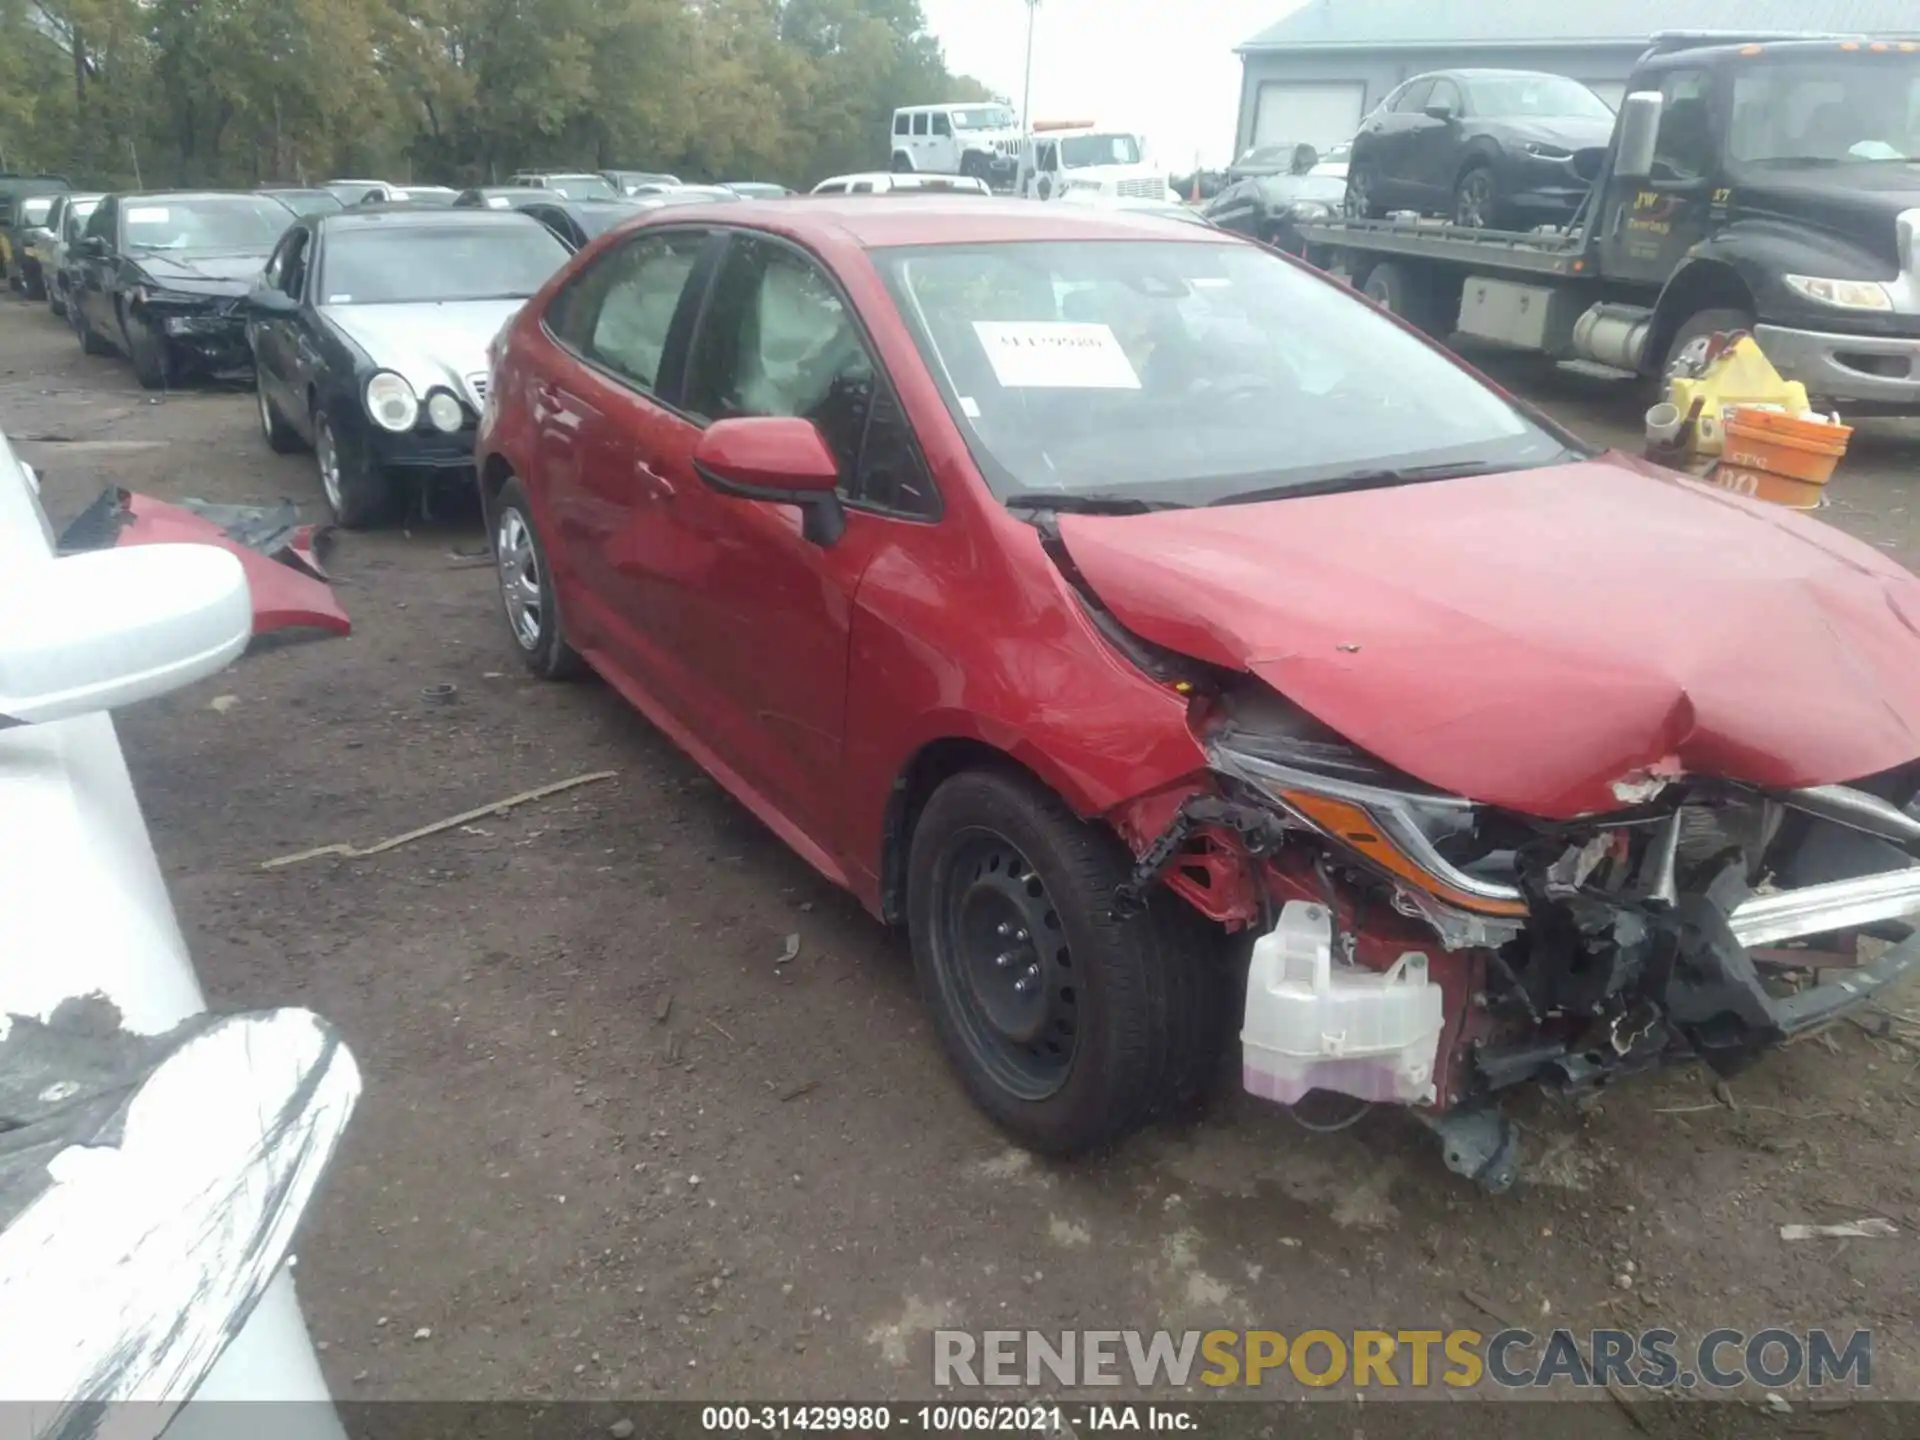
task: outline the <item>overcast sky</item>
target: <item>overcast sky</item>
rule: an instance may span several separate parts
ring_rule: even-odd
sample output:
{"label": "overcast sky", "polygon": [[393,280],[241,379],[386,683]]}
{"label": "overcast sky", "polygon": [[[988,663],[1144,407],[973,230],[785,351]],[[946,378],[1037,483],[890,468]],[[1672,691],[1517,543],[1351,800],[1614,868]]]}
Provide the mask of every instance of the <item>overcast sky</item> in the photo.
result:
{"label": "overcast sky", "polygon": [[[1035,31],[1033,99],[1034,118],[1086,119],[1145,132],[1154,151],[1175,172],[1190,166],[1197,150],[1210,166],[1230,161],[1240,87],[1240,65],[1232,49],[1299,7],[1300,0],[1042,0]],[[942,40],[950,70],[975,76],[1020,103],[1024,71],[1027,7],[1024,0],[921,0],[929,27]]]}

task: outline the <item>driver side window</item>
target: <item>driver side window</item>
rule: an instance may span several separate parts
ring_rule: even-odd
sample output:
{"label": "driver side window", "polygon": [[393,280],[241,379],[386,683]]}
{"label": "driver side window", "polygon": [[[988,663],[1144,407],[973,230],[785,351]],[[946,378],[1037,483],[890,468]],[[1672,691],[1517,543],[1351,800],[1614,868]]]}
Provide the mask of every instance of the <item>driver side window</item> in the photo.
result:
{"label": "driver side window", "polygon": [[813,261],[782,244],[743,237],[734,241],[714,285],[708,313],[689,360],[684,408],[712,420],[750,416],[801,417],[813,422],[839,462],[841,495],[849,501],[920,518],[937,512],[934,492],[903,415],[837,290]]}
{"label": "driver side window", "polygon": [[1656,140],[1652,179],[1670,182],[1687,182],[1700,179],[1710,171],[1714,162],[1714,130],[1712,116],[1712,77],[1703,70],[1676,70],[1665,77],[1661,87],[1664,103]]}
{"label": "driver side window", "polygon": [[304,229],[296,229],[289,234],[283,244],[281,273],[277,279],[270,276],[268,281],[297,301],[303,297],[308,269],[311,233]]}
{"label": "driver side window", "polygon": [[1392,108],[1395,113],[1416,113],[1423,110],[1434,91],[1435,83],[1432,79],[1411,81],[1394,102]]}

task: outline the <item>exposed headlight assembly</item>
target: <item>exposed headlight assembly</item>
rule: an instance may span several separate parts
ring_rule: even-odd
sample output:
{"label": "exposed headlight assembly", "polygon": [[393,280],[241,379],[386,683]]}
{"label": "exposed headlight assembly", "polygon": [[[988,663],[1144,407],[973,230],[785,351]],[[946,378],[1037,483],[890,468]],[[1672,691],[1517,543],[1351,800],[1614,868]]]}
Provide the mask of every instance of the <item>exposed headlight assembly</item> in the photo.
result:
{"label": "exposed headlight assembly", "polygon": [[395,433],[410,430],[416,424],[420,411],[420,402],[410,383],[398,373],[382,370],[371,376],[365,387],[365,402],[370,418],[382,428]]}
{"label": "exposed headlight assembly", "polygon": [[1528,915],[1527,903],[1518,888],[1470,875],[1442,856],[1435,840],[1471,827],[1476,809],[1471,800],[1439,794],[1400,791],[1281,762],[1216,742],[1209,751],[1214,768],[1241,781],[1263,794],[1294,822],[1329,839],[1379,873],[1434,901],[1483,916],[1519,919]]}
{"label": "exposed headlight assembly", "polygon": [[1544,142],[1528,142],[1523,147],[1528,154],[1535,157],[1555,161],[1565,161],[1573,158],[1573,152],[1565,148]]}
{"label": "exposed headlight assembly", "polygon": [[1877,282],[1837,279],[1788,274],[1783,277],[1785,284],[1799,295],[1823,304],[1838,308],[1877,311],[1892,311],[1893,299],[1886,286]]}

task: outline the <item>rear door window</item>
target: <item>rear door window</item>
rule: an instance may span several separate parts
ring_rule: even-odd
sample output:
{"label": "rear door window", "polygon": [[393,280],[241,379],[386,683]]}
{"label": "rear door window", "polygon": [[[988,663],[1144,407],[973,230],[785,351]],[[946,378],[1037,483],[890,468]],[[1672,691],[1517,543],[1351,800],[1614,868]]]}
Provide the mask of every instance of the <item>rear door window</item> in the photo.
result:
{"label": "rear door window", "polygon": [[582,272],[556,297],[546,316],[548,329],[563,345],[622,380],[650,394],[660,394],[663,366],[687,284],[710,237],[706,231],[673,231],[637,237],[605,254]]}

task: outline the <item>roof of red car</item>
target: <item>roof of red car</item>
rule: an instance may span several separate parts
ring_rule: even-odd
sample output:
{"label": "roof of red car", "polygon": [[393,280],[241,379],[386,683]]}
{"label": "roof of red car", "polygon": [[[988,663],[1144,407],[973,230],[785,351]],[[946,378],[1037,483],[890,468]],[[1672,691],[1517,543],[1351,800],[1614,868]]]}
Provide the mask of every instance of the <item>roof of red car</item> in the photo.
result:
{"label": "roof of red car", "polygon": [[677,224],[706,219],[725,224],[761,227],[803,240],[848,242],[871,248],[904,245],[1041,241],[1158,240],[1234,244],[1231,236],[1154,215],[1008,198],[925,193],[860,196],[809,196],[701,207],[688,205],[660,213],[660,219]]}

